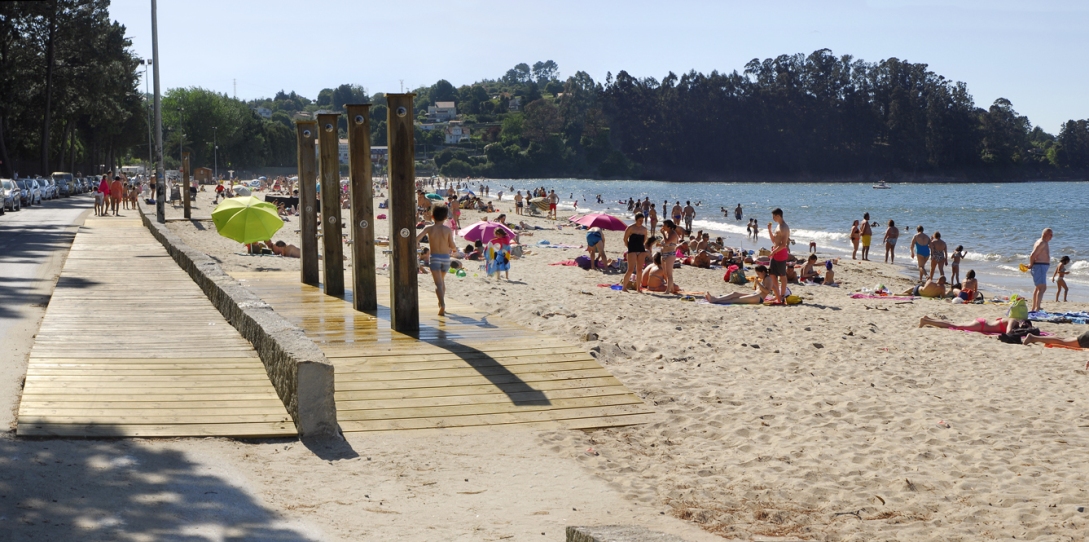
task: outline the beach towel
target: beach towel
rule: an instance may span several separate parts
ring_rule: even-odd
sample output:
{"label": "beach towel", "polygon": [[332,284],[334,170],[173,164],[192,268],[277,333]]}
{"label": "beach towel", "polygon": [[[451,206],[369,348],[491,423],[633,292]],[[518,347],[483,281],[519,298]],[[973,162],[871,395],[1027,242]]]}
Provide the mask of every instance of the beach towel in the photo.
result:
{"label": "beach towel", "polygon": [[850,298],[855,299],[880,299],[902,301],[910,301],[918,298],[915,297],[889,296],[883,295],[867,294],[859,293],[850,294]]}
{"label": "beach towel", "polygon": [[574,260],[565,260],[557,262],[547,264],[553,266],[578,266],[578,263]]}
{"label": "beach towel", "polygon": [[1053,313],[1045,311],[1034,311],[1028,313],[1029,320],[1038,322],[1059,323],[1071,323],[1083,325],[1089,323],[1089,312],[1082,311],[1078,312],[1073,312]]}

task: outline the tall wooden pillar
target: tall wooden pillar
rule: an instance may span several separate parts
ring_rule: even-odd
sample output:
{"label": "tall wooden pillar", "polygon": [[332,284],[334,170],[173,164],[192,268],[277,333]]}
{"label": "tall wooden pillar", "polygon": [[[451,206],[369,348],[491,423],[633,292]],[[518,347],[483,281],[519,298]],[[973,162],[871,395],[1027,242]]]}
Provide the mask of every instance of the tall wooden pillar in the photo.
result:
{"label": "tall wooden pillar", "polygon": [[296,123],[298,147],[297,161],[299,182],[298,181],[300,220],[300,254],[301,283],[317,286],[320,280],[318,264],[316,190],[317,166],[315,139],[317,137],[318,125],[316,121],[301,121]]}
{"label": "tall wooden pillar", "polygon": [[344,295],[344,272],[340,199],[338,114],[327,113],[318,115],[319,130],[321,223],[323,254],[323,276],[324,290],[327,295],[340,296]]}
{"label": "tall wooden pillar", "polygon": [[191,178],[190,155],[190,151],[184,151],[183,154],[182,175],[183,181],[183,192],[182,199],[183,201],[184,219],[191,219],[191,205],[190,196]]}
{"label": "tall wooden pillar", "polygon": [[374,245],[372,175],[369,104],[346,106],[348,117],[348,138],[350,169],[350,185],[353,283],[353,303],[356,310],[369,312],[377,310],[376,278],[376,267]]}
{"label": "tall wooden pillar", "polygon": [[391,323],[394,330],[404,333],[413,333],[419,331],[419,315],[417,274],[418,260],[415,224],[416,212],[414,160],[414,142],[413,93],[401,94],[387,94],[388,112],[387,123],[390,212],[389,228],[392,251],[390,276],[391,284]]}

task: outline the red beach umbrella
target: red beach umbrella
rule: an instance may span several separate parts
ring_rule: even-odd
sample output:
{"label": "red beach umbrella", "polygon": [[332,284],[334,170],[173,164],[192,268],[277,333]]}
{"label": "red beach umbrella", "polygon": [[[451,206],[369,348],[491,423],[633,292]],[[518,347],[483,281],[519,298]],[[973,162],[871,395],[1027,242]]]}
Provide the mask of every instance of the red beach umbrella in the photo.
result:
{"label": "red beach umbrella", "polygon": [[590,228],[594,227],[598,227],[604,230],[621,231],[625,230],[627,226],[621,219],[604,213],[590,213],[581,217],[573,222]]}
{"label": "red beach umbrella", "polygon": [[479,240],[483,243],[488,243],[493,239],[495,230],[501,228],[507,232],[509,237],[513,238],[516,235],[512,229],[502,224],[495,222],[480,221],[459,230],[458,235],[468,241],[475,241]]}

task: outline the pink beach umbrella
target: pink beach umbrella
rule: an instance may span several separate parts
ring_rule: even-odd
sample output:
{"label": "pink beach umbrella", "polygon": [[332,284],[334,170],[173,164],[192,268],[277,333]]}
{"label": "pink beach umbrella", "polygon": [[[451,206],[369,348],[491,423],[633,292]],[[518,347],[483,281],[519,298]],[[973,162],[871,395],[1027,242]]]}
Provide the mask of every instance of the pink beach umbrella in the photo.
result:
{"label": "pink beach umbrella", "polygon": [[604,213],[589,213],[573,221],[576,223],[590,228],[594,227],[598,227],[604,230],[621,231],[625,230],[627,226],[621,219]]}
{"label": "pink beach umbrella", "polygon": [[483,243],[488,243],[495,237],[494,233],[496,229],[502,229],[506,231],[509,237],[513,238],[515,235],[514,231],[508,227],[496,222],[480,221],[459,230],[458,235],[468,241],[475,241],[479,240]]}

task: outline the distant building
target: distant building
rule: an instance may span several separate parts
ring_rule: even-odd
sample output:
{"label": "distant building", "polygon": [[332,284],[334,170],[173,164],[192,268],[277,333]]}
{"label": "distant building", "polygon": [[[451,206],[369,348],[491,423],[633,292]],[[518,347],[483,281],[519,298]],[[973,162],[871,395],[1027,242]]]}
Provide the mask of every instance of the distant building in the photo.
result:
{"label": "distant building", "polygon": [[464,126],[458,121],[453,121],[446,127],[445,134],[445,144],[457,144],[470,141],[470,130],[468,127]]}
{"label": "distant building", "polygon": [[269,108],[261,107],[257,107],[253,110],[261,117],[267,119],[271,119],[272,112]]}
{"label": "distant building", "polygon": [[[349,153],[348,138],[338,140],[338,162],[345,165],[350,163]],[[384,146],[371,146],[371,156],[372,160],[375,164],[384,163],[388,154],[388,147]],[[315,142],[316,157],[320,162],[320,141]]]}
{"label": "distant building", "polygon": [[435,105],[428,106],[428,112],[427,114],[429,118],[441,122],[455,119],[457,115],[455,104],[455,102],[436,102]]}
{"label": "distant building", "polygon": [[522,104],[521,103],[521,97],[515,97],[510,100],[508,107],[508,111],[515,112],[521,111]]}

